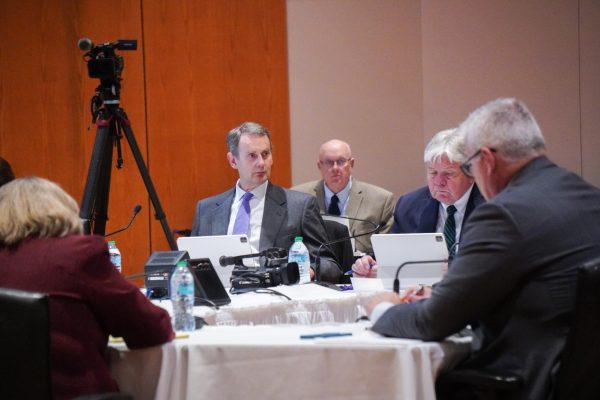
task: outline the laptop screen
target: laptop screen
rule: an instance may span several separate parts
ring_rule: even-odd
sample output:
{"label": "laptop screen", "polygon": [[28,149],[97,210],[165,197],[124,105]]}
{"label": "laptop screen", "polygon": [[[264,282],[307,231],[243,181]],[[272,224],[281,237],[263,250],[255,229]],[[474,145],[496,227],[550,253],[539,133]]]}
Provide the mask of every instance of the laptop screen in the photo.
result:
{"label": "laptop screen", "polygon": [[[224,287],[231,287],[230,278],[234,265],[223,267],[221,266],[219,260],[222,256],[230,257],[242,255],[252,254],[251,248],[246,235],[218,235],[216,236],[203,236],[183,237],[177,238],[177,245],[179,250],[184,250],[188,252],[191,259],[208,258],[211,262]],[[243,261],[251,264],[251,259]]]}
{"label": "laptop screen", "polygon": [[407,262],[435,261],[431,263],[408,264],[404,265],[399,274],[400,285],[401,289],[422,284],[430,285],[441,280],[446,262],[448,258],[448,253],[443,234],[439,233],[415,233],[413,234],[373,234],[371,239],[376,259],[379,267],[378,278],[382,279],[384,288],[392,290],[394,277],[399,266]]}

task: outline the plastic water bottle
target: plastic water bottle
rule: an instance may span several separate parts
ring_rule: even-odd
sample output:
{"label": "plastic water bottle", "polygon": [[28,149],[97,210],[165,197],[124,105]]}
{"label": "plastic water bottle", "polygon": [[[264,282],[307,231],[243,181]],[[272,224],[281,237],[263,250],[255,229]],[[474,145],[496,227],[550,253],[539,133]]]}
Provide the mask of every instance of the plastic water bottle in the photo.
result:
{"label": "plastic water bottle", "polygon": [[117,247],[116,245],[116,241],[109,241],[108,244],[110,259],[110,260],[118,271],[121,273],[122,269],[122,262],[121,253]]}
{"label": "plastic water bottle", "polygon": [[299,274],[300,276],[299,283],[306,283],[310,282],[310,259],[309,252],[306,246],[304,245],[302,237],[298,236],[293,243],[289,250],[288,257],[288,262],[297,262],[299,269]]}
{"label": "plastic water bottle", "polygon": [[194,282],[192,274],[187,266],[187,261],[179,261],[171,277],[170,284],[170,296],[172,304],[172,324],[175,331],[194,331],[195,327],[195,321],[193,313],[194,299]]}

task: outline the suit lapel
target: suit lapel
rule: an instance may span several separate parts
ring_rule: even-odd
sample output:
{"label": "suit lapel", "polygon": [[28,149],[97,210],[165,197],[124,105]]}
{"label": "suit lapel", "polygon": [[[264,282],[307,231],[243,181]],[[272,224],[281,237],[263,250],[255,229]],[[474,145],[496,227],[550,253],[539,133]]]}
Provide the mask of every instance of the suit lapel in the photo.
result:
{"label": "suit lapel", "polygon": [[485,200],[479,191],[477,185],[474,185],[468,200],[462,224],[461,229],[465,227],[465,223],[472,212],[479,204],[484,202]]}
{"label": "suit lapel", "polygon": [[430,196],[428,196],[427,202],[421,214],[419,219],[419,223],[417,232],[421,233],[430,232],[435,232],[437,227],[437,222],[439,210],[439,202],[435,199]]}
{"label": "suit lapel", "polygon": [[276,242],[276,239],[286,218],[287,213],[286,204],[287,202],[285,192],[279,187],[272,185],[269,181],[265,197],[265,203],[264,207],[259,248],[260,251],[272,246],[272,244]]}
{"label": "suit lapel", "polygon": [[233,188],[224,198],[221,202],[216,204],[212,218],[212,235],[226,235],[230,217],[231,212],[231,208],[235,195],[235,188]]}
{"label": "suit lapel", "polygon": [[322,180],[318,181],[314,188],[315,195],[320,210],[325,213],[327,212],[325,205],[325,200],[324,181]]}
{"label": "suit lapel", "polygon": [[[348,204],[346,208],[346,216],[353,218],[358,218],[358,213],[363,201],[363,193],[360,187],[360,183],[354,179],[350,190]],[[349,225],[351,234],[354,234],[354,223],[357,222],[353,220],[349,220]]]}

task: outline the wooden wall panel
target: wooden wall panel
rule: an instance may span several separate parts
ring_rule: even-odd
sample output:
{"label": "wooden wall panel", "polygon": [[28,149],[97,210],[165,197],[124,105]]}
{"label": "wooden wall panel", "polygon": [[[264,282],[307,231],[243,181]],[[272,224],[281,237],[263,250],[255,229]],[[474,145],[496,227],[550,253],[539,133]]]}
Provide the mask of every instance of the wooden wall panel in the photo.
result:
{"label": "wooden wall panel", "polygon": [[[158,0],[144,2],[144,22],[146,65],[149,144],[151,169],[172,228],[191,228],[196,201],[232,187],[237,177],[236,171],[230,169],[226,161],[225,133],[246,120],[263,123],[272,132],[275,149],[275,164],[272,181],[286,186],[290,184],[290,165],[285,1],[278,0],[216,1],[179,1]],[[165,244],[159,224],[155,222],[152,226],[153,247],[164,248]]]}
{"label": "wooden wall panel", "polygon": [[[130,1],[106,0],[99,2],[88,0],[8,0],[3,3],[0,22],[0,154],[11,162],[18,175],[38,175],[56,181],[77,200],[81,201],[96,130],[90,123],[89,100],[99,82],[88,77],[86,65],[76,45],[78,38],[88,37],[98,44],[128,37],[138,40],[138,51],[118,51],[125,61],[121,102],[130,119],[137,142],[146,161],[171,228],[190,227],[195,201],[232,185],[236,176],[225,162],[224,134],[228,129],[245,120],[257,120],[270,127],[275,137],[277,163],[272,179],[287,186],[290,179],[285,1],[183,1],[174,2],[151,0]],[[166,250],[168,246],[152,208],[129,146],[123,141],[124,167],[118,171],[113,166],[107,232],[117,229],[128,221],[135,203],[145,207],[130,229],[115,236],[123,255],[123,274],[139,273],[152,250]]]}

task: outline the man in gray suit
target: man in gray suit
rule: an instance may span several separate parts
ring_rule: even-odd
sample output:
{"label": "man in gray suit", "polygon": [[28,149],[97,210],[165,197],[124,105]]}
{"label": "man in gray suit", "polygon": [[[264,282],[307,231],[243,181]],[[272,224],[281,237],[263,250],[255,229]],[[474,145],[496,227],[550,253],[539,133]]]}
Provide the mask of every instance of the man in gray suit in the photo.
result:
{"label": "man in gray suit", "polygon": [[[230,166],[238,171],[239,177],[235,187],[221,194],[199,201],[196,208],[191,236],[223,235],[240,233],[247,234],[254,253],[273,247],[289,248],[297,235],[301,236],[310,253],[311,263],[311,280],[315,275],[314,265],[320,245],[329,241],[314,197],[306,194],[284,189],[269,182],[269,178],[273,161],[271,138],[270,132],[260,124],[247,122],[227,133],[228,152],[227,157]],[[320,266],[321,280],[337,284],[341,277],[341,270],[327,246],[321,248]]]}
{"label": "man in gray suit", "polygon": [[[573,315],[576,286],[576,267],[586,261],[600,256],[600,190],[585,182],[577,175],[557,166],[546,157],[544,139],[534,118],[522,102],[511,98],[492,101],[473,112],[459,128],[465,140],[468,157],[461,167],[465,173],[472,175],[487,201],[473,212],[462,236],[460,250],[452,266],[441,282],[434,287],[429,298],[409,303],[393,294],[387,294],[375,299],[368,309],[374,323],[373,330],[384,335],[438,341],[476,321],[477,347],[465,363],[467,367],[520,374],[524,379],[524,384],[517,392],[510,395],[511,399],[551,399],[557,369]],[[442,399],[453,398],[452,393],[438,393]]]}
{"label": "man in gray suit", "polygon": [[[371,221],[372,223],[354,220],[349,220],[350,235],[355,235],[373,230],[376,225],[380,226],[379,233],[387,233],[392,226],[394,205],[392,193],[375,185],[359,181],[352,177],[354,162],[349,144],[341,140],[333,139],[321,145],[317,165],[322,177],[322,180],[308,182],[294,187],[291,189],[315,195],[321,211],[328,214],[341,215],[363,220]],[[355,238],[356,251],[363,253],[373,253],[369,234]]]}

